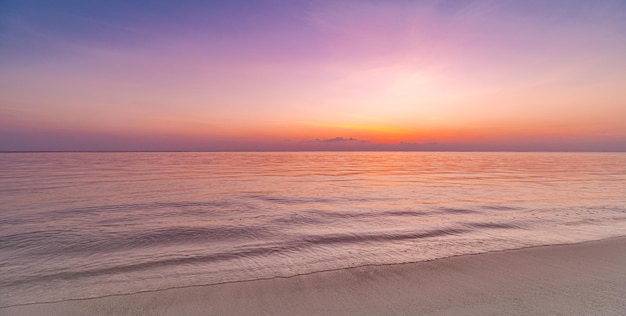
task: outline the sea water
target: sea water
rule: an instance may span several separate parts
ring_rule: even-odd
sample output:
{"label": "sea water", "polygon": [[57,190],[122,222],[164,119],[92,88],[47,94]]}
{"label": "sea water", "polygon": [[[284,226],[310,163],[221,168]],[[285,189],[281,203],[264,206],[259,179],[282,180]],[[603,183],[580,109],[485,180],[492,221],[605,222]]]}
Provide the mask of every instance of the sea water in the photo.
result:
{"label": "sea water", "polygon": [[0,153],[0,306],[131,293],[177,287],[279,277],[368,265],[384,265],[542,245],[572,243],[626,235],[626,153],[424,153],[402,152],[301,152],[289,153]]}

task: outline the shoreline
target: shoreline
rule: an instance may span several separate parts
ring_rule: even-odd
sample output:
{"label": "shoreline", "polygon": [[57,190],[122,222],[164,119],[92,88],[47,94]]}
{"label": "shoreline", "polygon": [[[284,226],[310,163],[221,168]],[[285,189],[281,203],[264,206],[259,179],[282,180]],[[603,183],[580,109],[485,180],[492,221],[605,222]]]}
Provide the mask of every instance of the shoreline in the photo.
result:
{"label": "shoreline", "polygon": [[609,241],[615,239],[622,239],[626,242],[626,235],[624,236],[618,236],[608,237],[600,239],[583,241],[571,243],[564,243],[540,245],[534,245],[508,249],[494,250],[484,252],[464,254],[456,254],[445,257],[416,261],[394,263],[370,264],[325,270],[313,271],[299,274],[247,279],[219,282],[214,283],[194,284],[153,289],[142,290],[134,292],[125,293],[107,294],[98,296],[73,298],[39,302],[21,303],[9,305],[0,305],[0,310],[12,307],[59,303],[73,301],[80,301],[91,300],[114,297],[120,297],[138,294],[151,293],[174,290],[223,285],[261,281],[267,281],[311,276],[316,274],[333,272],[348,271],[354,269],[371,269],[426,263],[460,257],[477,256],[495,253],[501,253],[547,247],[551,247],[572,246],[590,243]]}
{"label": "shoreline", "polygon": [[620,314],[626,311],[626,268],[626,237],[615,237],[606,239],[570,244],[533,246],[518,249],[454,256],[419,262],[354,267],[290,276],[144,291],[130,294],[119,294],[94,298],[72,299],[54,302],[26,304],[0,307],[0,315],[70,315],[75,314],[164,315],[238,314],[265,313],[282,315],[307,314],[460,314],[508,313],[513,315],[554,313],[575,314]]}

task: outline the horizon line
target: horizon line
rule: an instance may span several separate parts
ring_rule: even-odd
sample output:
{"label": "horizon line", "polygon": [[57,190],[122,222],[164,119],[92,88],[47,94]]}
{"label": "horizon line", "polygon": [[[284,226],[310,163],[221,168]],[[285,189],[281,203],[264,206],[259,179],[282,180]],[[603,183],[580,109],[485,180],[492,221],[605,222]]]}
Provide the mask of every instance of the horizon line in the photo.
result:
{"label": "horizon line", "polygon": [[404,152],[409,153],[413,152],[436,153],[442,153],[446,152],[457,153],[626,153],[626,150],[602,151],[589,150],[585,151],[575,150],[570,151],[566,150],[232,150],[228,151],[218,150],[213,151],[211,150],[37,150],[15,151],[4,151],[0,150],[0,154],[21,153],[275,153],[318,152],[335,152],[339,153],[346,152]]}

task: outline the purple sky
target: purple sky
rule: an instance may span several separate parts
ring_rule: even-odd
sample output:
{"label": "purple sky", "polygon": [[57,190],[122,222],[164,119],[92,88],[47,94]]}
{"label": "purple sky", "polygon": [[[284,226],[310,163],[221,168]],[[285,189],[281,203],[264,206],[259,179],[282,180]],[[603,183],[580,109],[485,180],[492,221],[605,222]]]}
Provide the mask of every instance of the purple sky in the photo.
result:
{"label": "purple sky", "polygon": [[235,151],[318,150],[387,150],[626,151],[626,1],[177,1],[7,1],[0,4],[0,151],[144,151],[148,150]]}

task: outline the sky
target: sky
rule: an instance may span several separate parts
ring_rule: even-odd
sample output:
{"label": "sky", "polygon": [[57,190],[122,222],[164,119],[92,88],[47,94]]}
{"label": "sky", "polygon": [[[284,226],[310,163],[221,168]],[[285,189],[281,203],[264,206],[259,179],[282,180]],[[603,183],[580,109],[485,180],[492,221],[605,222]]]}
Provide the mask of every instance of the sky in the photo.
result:
{"label": "sky", "polygon": [[459,1],[455,0],[393,1],[260,0],[256,1],[93,1],[1,0],[0,5],[0,151],[239,151],[342,150],[575,151],[626,151],[626,1],[598,0]]}

